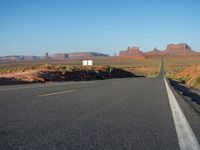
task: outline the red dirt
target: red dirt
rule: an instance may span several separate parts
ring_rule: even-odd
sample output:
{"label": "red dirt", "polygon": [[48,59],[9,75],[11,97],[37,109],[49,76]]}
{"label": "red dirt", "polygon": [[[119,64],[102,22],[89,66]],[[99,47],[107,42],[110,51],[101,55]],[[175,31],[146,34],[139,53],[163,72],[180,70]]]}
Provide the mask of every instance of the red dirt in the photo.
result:
{"label": "red dirt", "polygon": [[177,77],[185,78],[188,79],[187,83],[188,85],[192,85],[194,80],[199,77],[200,77],[200,65],[193,65],[191,66],[190,66],[184,69],[180,72],[175,75]]}

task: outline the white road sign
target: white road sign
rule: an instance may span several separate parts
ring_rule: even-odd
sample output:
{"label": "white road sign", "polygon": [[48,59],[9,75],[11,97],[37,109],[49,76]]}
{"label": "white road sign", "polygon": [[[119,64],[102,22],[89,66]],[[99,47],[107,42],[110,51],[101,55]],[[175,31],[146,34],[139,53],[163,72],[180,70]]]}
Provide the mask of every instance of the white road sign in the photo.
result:
{"label": "white road sign", "polygon": [[82,62],[83,66],[92,66],[93,64],[93,60],[83,60]]}

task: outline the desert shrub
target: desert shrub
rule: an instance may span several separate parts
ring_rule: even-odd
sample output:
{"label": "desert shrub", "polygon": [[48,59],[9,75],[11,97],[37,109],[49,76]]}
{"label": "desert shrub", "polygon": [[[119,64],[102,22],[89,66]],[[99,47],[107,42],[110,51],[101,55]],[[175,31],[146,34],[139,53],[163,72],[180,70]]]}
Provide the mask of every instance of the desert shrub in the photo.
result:
{"label": "desert shrub", "polygon": [[8,69],[1,68],[0,70],[0,74],[7,73],[8,73],[12,70]]}
{"label": "desert shrub", "polygon": [[39,68],[46,69],[55,69],[55,66],[51,64],[50,64],[46,63],[48,64],[44,64]]}
{"label": "desert shrub", "polygon": [[25,72],[27,70],[24,68],[20,71]]}
{"label": "desert shrub", "polygon": [[33,66],[29,66],[29,69],[35,69],[37,68]]}
{"label": "desert shrub", "polygon": [[63,70],[62,65],[55,65],[55,69],[58,70],[62,70],[62,68]]}
{"label": "desert shrub", "polygon": [[11,73],[12,71],[13,70],[9,69],[8,68],[7,73]]}
{"label": "desert shrub", "polygon": [[170,75],[166,76],[174,80],[184,83],[186,82],[185,77],[176,76],[172,75]]}
{"label": "desert shrub", "polygon": [[175,80],[177,80],[181,82],[185,82],[185,78],[183,77],[175,77]]}
{"label": "desert shrub", "polygon": [[194,86],[196,87],[200,87],[200,76],[196,78],[194,82]]}

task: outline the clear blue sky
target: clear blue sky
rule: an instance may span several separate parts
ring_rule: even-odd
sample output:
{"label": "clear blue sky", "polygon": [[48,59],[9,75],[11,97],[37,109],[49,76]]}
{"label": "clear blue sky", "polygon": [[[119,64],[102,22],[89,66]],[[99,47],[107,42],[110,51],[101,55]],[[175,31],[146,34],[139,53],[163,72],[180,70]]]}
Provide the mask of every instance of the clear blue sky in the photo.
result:
{"label": "clear blue sky", "polygon": [[90,51],[94,51],[106,53],[112,55],[129,46],[140,46],[141,50],[146,51],[150,50],[156,47],[163,50],[167,44],[172,43],[186,42],[195,50],[200,50],[200,0],[0,0],[0,56],[5,55],[18,55],[23,54],[27,55],[31,54],[36,55],[44,55],[45,51],[51,54],[55,52],[67,52]]}

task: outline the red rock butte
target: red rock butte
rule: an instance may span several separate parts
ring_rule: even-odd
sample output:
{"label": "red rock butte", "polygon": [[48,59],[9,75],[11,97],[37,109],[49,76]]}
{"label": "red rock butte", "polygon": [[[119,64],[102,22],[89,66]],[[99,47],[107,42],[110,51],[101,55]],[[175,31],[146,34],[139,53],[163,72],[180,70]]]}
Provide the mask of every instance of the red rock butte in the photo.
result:
{"label": "red rock butte", "polygon": [[154,48],[154,49],[145,53],[147,55],[161,55],[162,53],[162,51],[157,49],[158,48]]}
{"label": "red rock butte", "polygon": [[120,56],[129,56],[142,55],[142,53],[144,52],[140,51],[139,47],[128,47],[127,50],[120,51]]}
{"label": "red rock butte", "polygon": [[129,46],[127,50],[120,51],[119,56],[120,57],[135,57],[142,56],[146,58],[153,56],[170,55],[193,55],[200,54],[196,52],[191,49],[191,47],[184,43],[179,43],[181,44],[171,44],[167,45],[166,49],[162,51],[157,49],[158,48],[154,48],[153,50],[146,52],[144,52],[140,51],[139,47],[132,47],[131,49]]}
{"label": "red rock butte", "polygon": [[176,44],[171,44],[167,45],[167,47],[164,51],[164,53],[167,53],[172,55],[177,54],[184,54],[193,53],[194,52],[191,48],[191,47],[184,43],[179,43],[181,44],[178,44],[174,45]]}

